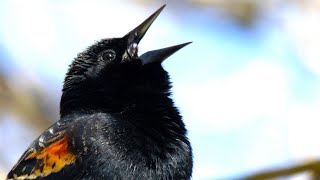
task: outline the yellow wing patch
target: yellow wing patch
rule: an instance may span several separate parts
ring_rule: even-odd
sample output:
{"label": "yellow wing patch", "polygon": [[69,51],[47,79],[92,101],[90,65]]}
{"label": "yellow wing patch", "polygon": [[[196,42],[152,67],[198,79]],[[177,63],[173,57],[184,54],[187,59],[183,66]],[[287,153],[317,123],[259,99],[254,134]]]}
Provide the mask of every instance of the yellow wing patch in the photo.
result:
{"label": "yellow wing patch", "polygon": [[32,169],[30,174],[26,174],[16,177],[18,176],[12,175],[15,176],[14,179],[34,179],[38,177],[43,177],[47,176],[52,173],[58,172],[66,166],[75,162],[76,158],[76,155],[71,152],[70,151],[68,143],[68,139],[66,135],[63,138],[51,144],[40,151],[31,153],[23,160],[26,161],[31,159],[35,159],[40,160],[38,164],[34,167]]}

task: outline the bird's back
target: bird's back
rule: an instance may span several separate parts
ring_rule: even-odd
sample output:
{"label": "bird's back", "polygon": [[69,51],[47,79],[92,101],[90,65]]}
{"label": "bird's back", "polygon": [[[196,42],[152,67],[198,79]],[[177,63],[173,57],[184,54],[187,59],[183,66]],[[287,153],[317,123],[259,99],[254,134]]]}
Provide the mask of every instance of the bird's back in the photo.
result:
{"label": "bird's back", "polygon": [[[34,179],[42,178],[47,179],[186,179],[191,175],[188,174],[192,160],[190,157],[191,150],[187,140],[178,136],[176,123],[168,124],[164,124],[164,127],[159,126],[154,119],[140,119],[136,116],[128,116],[124,113],[104,113],[75,113],[60,120],[43,133],[39,138],[35,140],[8,175],[8,179],[16,179],[19,177]],[[170,117],[166,116],[164,121],[168,120]],[[147,120],[151,123],[143,122]]]}
{"label": "bird's back", "polygon": [[192,168],[191,149],[188,140],[179,131],[185,131],[180,128],[178,122],[172,122],[170,118],[175,117],[165,116],[163,120],[169,123],[160,123],[155,119],[148,119],[143,115],[126,114],[129,112],[111,114],[105,113],[97,113],[88,117],[90,124],[85,127],[82,126],[83,123],[78,123],[71,132],[77,133],[79,131],[75,129],[82,129],[82,135],[77,134],[73,135],[75,142],[84,142],[76,145],[75,149],[82,150],[78,153],[83,153],[83,160],[78,164],[87,165],[82,178],[87,179],[95,178],[110,179],[188,179],[191,175],[190,173]]}

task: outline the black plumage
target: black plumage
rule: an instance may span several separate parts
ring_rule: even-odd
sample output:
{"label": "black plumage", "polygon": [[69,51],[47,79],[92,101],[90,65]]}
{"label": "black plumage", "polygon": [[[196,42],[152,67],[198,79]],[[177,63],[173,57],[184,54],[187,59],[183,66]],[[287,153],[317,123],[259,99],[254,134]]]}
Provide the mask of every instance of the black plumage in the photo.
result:
{"label": "black plumage", "polygon": [[169,56],[183,47],[188,43],[148,52],[138,57],[138,44],[152,23],[164,7],[164,5],[139,26],[121,38],[104,39],[91,46],[77,56],[70,66],[64,83],[60,106],[61,119],[46,131],[31,145],[8,175],[8,179],[191,179],[193,162],[191,146],[186,135],[187,131],[178,110],[170,97],[171,86],[168,73],[163,69],[161,62]]}

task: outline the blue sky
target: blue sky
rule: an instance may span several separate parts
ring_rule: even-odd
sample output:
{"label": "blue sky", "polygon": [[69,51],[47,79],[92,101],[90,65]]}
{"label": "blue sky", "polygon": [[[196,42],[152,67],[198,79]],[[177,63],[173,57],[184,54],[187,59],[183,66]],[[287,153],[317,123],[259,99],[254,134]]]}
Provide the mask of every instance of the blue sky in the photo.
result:
{"label": "blue sky", "polygon": [[[284,166],[307,159],[319,157],[320,144],[311,139],[317,135],[320,105],[320,69],[315,67],[317,62],[305,60],[297,50],[294,37],[288,29],[290,23],[279,26],[279,21],[272,18],[282,16],[281,9],[265,14],[251,29],[235,24],[230,18],[222,17],[206,8],[191,8],[185,5],[179,7],[175,4],[168,3],[164,10],[152,26],[140,44],[140,52],[190,41],[194,42],[165,61],[164,66],[171,75],[173,83],[173,97],[183,116],[188,129],[195,156],[194,179],[214,179],[245,174],[267,168]],[[89,1],[47,1],[33,0],[29,1],[5,0],[0,3],[0,38],[4,56],[11,60],[2,59],[0,64],[5,64],[5,72],[12,74],[18,79],[24,76],[43,87],[47,87],[47,93],[59,97],[64,76],[69,65],[78,52],[99,39],[109,37],[121,37],[141,22],[163,4],[158,3],[147,6],[139,6],[125,1],[113,2],[99,0]],[[32,135],[13,120],[11,116],[1,116],[0,127],[10,134],[16,131],[20,132],[14,136],[6,134],[2,137],[5,142],[21,142],[21,136],[26,137],[25,147],[12,148],[15,153],[6,152],[0,144],[0,152],[6,154],[8,165],[0,168],[7,172],[36,134]],[[285,10],[285,17],[299,17],[294,9]],[[295,23],[293,27],[300,27]]]}

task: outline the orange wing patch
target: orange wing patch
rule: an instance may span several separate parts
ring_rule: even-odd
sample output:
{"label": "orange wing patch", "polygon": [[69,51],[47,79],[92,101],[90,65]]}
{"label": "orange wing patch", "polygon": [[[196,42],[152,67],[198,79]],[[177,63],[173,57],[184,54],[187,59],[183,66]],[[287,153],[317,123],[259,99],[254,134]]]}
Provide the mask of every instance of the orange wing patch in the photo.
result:
{"label": "orange wing patch", "polygon": [[63,138],[51,144],[47,147],[38,152],[33,152],[30,154],[24,159],[25,161],[31,159],[36,159],[40,160],[38,164],[32,169],[30,174],[26,174],[18,177],[15,177],[15,179],[22,179],[26,178],[30,179],[34,179],[38,177],[43,177],[47,176],[52,173],[57,172],[64,168],[66,166],[75,162],[76,158],[76,155],[69,151],[68,139],[66,135]]}

